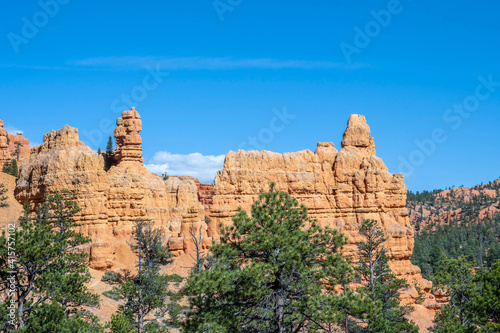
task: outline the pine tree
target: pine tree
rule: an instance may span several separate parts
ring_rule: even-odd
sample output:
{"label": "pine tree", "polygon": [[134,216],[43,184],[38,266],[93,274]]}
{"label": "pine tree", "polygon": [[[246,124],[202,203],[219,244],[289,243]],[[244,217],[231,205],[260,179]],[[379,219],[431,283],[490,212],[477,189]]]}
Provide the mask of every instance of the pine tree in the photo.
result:
{"label": "pine tree", "polygon": [[113,141],[111,136],[109,136],[108,141],[106,147],[105,165],[105,169],[108,170],[112,165],[114,157],[113,156],[114,152],[113,151]]}
{"label": "pine tree", "polygon": [[[10,289],[12,283],[15,287],[15,292],[0,305],[5,310],[9,304],[13,303],[18,314],[13,318],[2,312],[0,325],[4,329],[17,329],[17,332],[53,332],[50,327],[56,327],[60,321],[66,323],[71,327],[90,327],[98,331],[98,325],[93,324],[95,318],[83,307],[98,305],[98,296],[90,293],[85,284],[91,280],[86,259],[88,254],[77,250],[91,240],[74,231],[77,225],[72,218],[79,210],[69,191],[60,191],[47,196],[46,201],[41,208],[37,209],[35,216],[31,216],[28,202],[25,206],[25,214],[20,220],[20,227],[8,235],[4,232],[0,240],[0,256],[9,260],[0,261],[1,285],[4,290]],[[12,251],[12,244],[15,244],[15,252]]]}
{"label": "pine tree", "polygon": [[35,315],[31,316],[27,326],[25,329],[18,329],[11,332],[14,333],[30,333],[34,332],[39,333],[104,333],[103,328],[99,323],[97,317],[93,316],[86,316],[80,313],[69,316],[65,310],[60,304],[54,303],[43,303],[37,310]]}
{"label": "pine tree", "polygon": [[16,162],[19,162],[20,160],[21,147],[25,146],[19,141],[15,141],[14,144],[16,149],[15,149],[14,153],[16,156]]}
{"label": "pine tree", "polygon": [[474,332],[476,324],[477,316],[472,299],[478,296],[476,292],[473,270],[475,263],[469,261],[463,256],[457,259],[449,259],[445,258],[442,265],[436,271],[432,278],[436,286],[442,288],[450,298],[448,304],[441,309],[437,314],[434,321],[435,325],[429,329],[433,332],[440,333],[456,332],[459,333]]}
{"label": "pine tree", "polygon": [[[435,242],[431,249],[430,248],[429,257],[429,262],[432,263],[433,267],[436,267],[440,265],[445,256],[444,251],[441,244]],[[430,273],[431,275],[432,273],[432,267]]]}
{"label": "pine tree", "polygon": [[192,272],[183,291],[190,296],[190,310],[187,321],[183,325],[183,332],[305,332],[326,332],[329,326],[342,318],[337,318],[326,310],[328,305],[335,304],[323,294],[324,283],[329,271],[324,269],[326,265],[345,261],[339,251],[345,242],[344,237],[336,231],[320,228],[315,221],[309,219],[307,209],[286,193],[274,191],[271,183],[271,193],[262,193],[252,207],[250,217],[241,208],[233,218],[233,224],[222,228],[221,242],[210,247],[213,258],[211,266],[198,272]]}
{"label": "pine tree", "polygon": [[2,172],[6,173],[17,178],[19,175],[18,167],[17,162],[14,158],[10,162],[6,162],[3,166]]}
{"label": "pine tree", "polygon": [[[325,260],[322,268],[325,272],[324,285],[322,306],[319,316],[323,318],[321,326],[324,332],[339,332],[339,327],[341,332],[347,333],[352,332],[362,332],[362,328],[361,324],[365,322],[368,317],[374,316],[376,309],[376,303],[371,300],[366,294],[362,294],[352,288],[351,285],[356,279],[356,275],[351,261],[339,256],[335,257],[331,256]],[[341,288],[340,294],[339,287]]]}
{"label": "pine tree", "polygon": [[112,136],[109,136],[108,141],[106,147],[106,151],[109,155],[110,154],[113,152],[113,143]]}
{"label": "pine tree", "polygon": [[5,162],[2,168],[2,172],[6,173],[7,174],[12,175],[12,166],[11,161],[7,161],[9,162]]}
{"label": "pine tree", "polygon": [[9,162],[5,162],[2,167],[2,172],[7,173],[5,174],[10,174],[11,172],[11,163]]}
{"label": "pine tree", "polygon": [[169,323],[164,318],[166,311],[167,287],[171,281],[179,281],[179,275],[164,275],[160,274],[161,265],[170,263],[172,255],[162,241],[160,230],[153,228],[153,223],[149,221],[137,220],[135,224],[134,244],[130,246],[138,253],[137,267],[138,271],[137,275],[130,278],[113,289],[113,293],[124,299],[124,304],[119,307],[119,313],[114,315],[108,325],[113,333],[134,331],[139,332],[168,332]]}
{"label": "pine tree", "polygon": [[9,198],[4,194],[7,192],[7,189],[4,184],[0,183],[0,208],[7,207],[8,207],[8,203],[5,201]]}
{"label": "pine tree", "polygon": [[366,238],[365,242],[358,244],[360,259],[356,268],[362,287],[358,289],[358,292],[366,295],[378,304],[379,308],[374,314],[367,319],[367,330],[370,332],[382,332],[386,333],[395,332],[418,332],[418,327],[412,322],[404,317],[409,312],[410,308],[399,304],[399,291],[409,286],[404,280],[396,278],[389,267],[387,254],[383,244],[387,239],[382,228],[377,225],[377,221],[373,220],[364,220],[360,229],[360,234]]}
{"label": "pine tree", "polygon": [[19,177],[19,173],[18,166],[16,159],[12,159],[11,162],[11,175],[17,178]]}
{"label": "pine tree", "polygon": [[491,269],[483,269],[478,272],[476,276],[477,286],[479,292],[475,294],[473,301],[473,307],[479,319],[478,324],[482,326],[480,332],[487,332],[489,331],[496,332],[500,331],[500,260],[492,265]]}

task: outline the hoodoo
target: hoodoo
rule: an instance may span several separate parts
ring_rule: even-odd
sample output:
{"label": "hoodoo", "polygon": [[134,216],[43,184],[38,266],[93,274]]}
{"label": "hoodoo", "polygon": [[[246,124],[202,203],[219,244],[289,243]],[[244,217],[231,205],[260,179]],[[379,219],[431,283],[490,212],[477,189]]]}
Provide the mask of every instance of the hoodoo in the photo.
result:
{"label": "hoodoo", "polygon": [[[141,132],[142,124],[139,113],[133,108],[122,113],[115,130],[116,146],[112,166],[105,171],[104,158],[79,140],[78,130],[67,125],[60,129],[46,134],[42,144],[32,149],[29,157],[25,158],[21,167],[15,195],[19,202],[32,201],[34,207],[42,202],[44,195],[55,190],[67,189],[73,192],[82,211],[76,216],[81,232],[93,239],[89,249],[91,268],[104,269],[132,262],[134,256],[127,243],[132,232],[133,221],[137,219],[152,219],[162,231],[171,251],[177,255],[191,251],[194,246],[190,233],[201,231],[205,248],[219,237],[219,223],[230,224],[239,207],[248,211],[261,192],[268,191],[271,182],[276,183],[276,189],[287,192],[308,208],[309,215],[322,225],[337,229],[349,238],[343,252],[355,261],[358,257],[357,244],[362,241],[359,231],[363,219],[375,219],[384,230],[388,238],[386,243],[391,267],[396,275],[409,281],[419,281],[423,289],[429,291],[430,284],[422,279],[419,268],[411,264],[414,232],[409,220],[406,199],[407,191],[402,174],[391,174],[382,160],[376,156],[374,140],[364,116],[351,115],[339,150],[330,142],[319,142],[315,152],[308,150],[283,154],[266,151],[246,151],[228,152],[223,169],[216,174],[213,190],[191,177],[170,177],[166,180],[148,171],[143,164]],[[0,131],[0,150],[4,141],[4,131]]]}
{"label": "hoodoo", "polygon": [[375,145],[368,125],[364,116],[351,115],[339,152],[331,142],[319,142],[314,153],[309,150],[282,154],[266,151],[245,151],[229,152],[226,157],[223,170],[219,171],[215,179],[214,193],[210,219],[209,235],[218,238],[218,223],[229,224],[239,206],[248,211],[261,192],[269,190],[269,184],[274,181],[277,190],[285,191],[307,207],[310,216],[318,220],[320,225],[340,230],[348,237],[349,243],[345,248],[345,253],[355,261],[357,257],[357,243],[361,241],[359,230],[363,219],[376,219],[383,228],[388,238],[386,245],[391,260],[390,264],[397,276],[411,280],[421,280],[420,269],[410,263],[414,242],[414,232],[409,220],[406,202],[407,189],[402,174],[391,174],[382,160],[376,156]]}
{"label": "hoodoo", "polygon": [[133,106],[130,111],[124,111],[121,117],[117,119],[117,126],[115,129],[114,135],[116,139],[115,160],[123,166],[128,163],[129,165],[143,166],[142,147],[142,140],[139,132],[142,131],[142,122],[139,114]]}

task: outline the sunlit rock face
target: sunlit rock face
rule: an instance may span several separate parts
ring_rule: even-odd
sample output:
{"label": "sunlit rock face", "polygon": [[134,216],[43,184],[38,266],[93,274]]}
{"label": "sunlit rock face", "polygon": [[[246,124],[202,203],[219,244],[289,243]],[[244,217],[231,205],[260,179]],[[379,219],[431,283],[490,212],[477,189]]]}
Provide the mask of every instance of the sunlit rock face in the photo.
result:
{"label": "sunlit rock face", "polygon": [[[388,237],[386,244],[391,266],[396,275],[409,281],[418,281],[423,290],[429,291],[431,284],[421,277],[419,268],[410,263],[414,241],[414,235],[406,207],[406,188],[402,174],[391,174],[382,160],[376,156],[375,145],[364,116],[351,115],[339,150],[330,142],[319,142],[314,152],[308,150],[282,154],[265,151],[241,151],[227,153],[223,169],[216,174],[213,190],[210,184],[203,184],[191,177],[170,177],[166,180],[148,171],[143,164],[141,131],[142,123],[139,113],[133,108],[118,118],[115,133],[117,146],[113,154],[113,165],[106,171],[103,155],[99,155],[79,140],[78,130],[67,125],[59,130],[47,133],[41,145],[33,148],[22,164],[15,192],[16,199],[22,203],[30,199],[34,208],[42,203],[44,195],[55,190],[67,189],[74,193],[82,210],[76,217],[81,232],[91,237],[93,242],[88,247],[91,268],[102,269],[129,265],[136,259],[127,243],[133,231],[133,222],[137,219],[153,219],[164,235],[171,251],[177,255],[192,251],[194,246],[190,233],[197,235],[201,231],[204,248],[220,238],[219,223],[230,224],[239,206],[248,212],[260,193],[268,191],[271,182],[275,183],[275,189],[287,192],[308,208],[309,215],[321,225],[339,230],[349,238],[343,252],[355,262],[358,258],[357,244],[363,240],[358,231],[364,219],[376,219]],[[418,294],[412,288],[402,297],[410,303]],[[0,128],[0,157],[2,146],[2,128]],[[432,303],[432,295],[426,300]]]}
{"label": "sunlit rock face", "polygon": [[226,156],[223,170],[219,171],[215,179],[214,193],[212,201],[208,234],[217,240],[219,233],[218,223],[229,224],[239,206],[248,211],[261,192],[268,191],[271,182],[275,183],[275,189],[287,192],[308,208],[310,217],[316,219],[320,225],[340,230],[348,237],[349,243],[344,249],[345,253],[355,261],[358,256],[357,245],[362,239],[359,232],[362,221],[366,219],[373,219],[378,221],[388,237],[386,244],[391,266],[397,275],[411,281],[421,279],[420,269],[410,263],[414,242],[414,232],[409,220],[406,205],[407,190],[402,174],[391,174],[382,160],[376,155],[374,142],[364,116],[352,115],[349,119],[340,151],[330,142],[318,143],[315,153],[309,150],[282,154],[266,151],[245,151],[229,152]]}
{"label": "sunlit rock face", "polygon": [[113,165],[109,170],[105,170],[103,156],[98,154],[79,140],[78,130],[67,125],[57,131],[52,131],[46,134],[42,144],[32,149],[30,156],[26,158],[21,167],[15,193],[16,199],[22,203],[29,200],[33,203],[33,209],[43,202],[44,195],[56,190],[67,189],[74,193],[77,203],[83,209],[75,218],[82,233],[92,238],[92,243],[88,246],[91,268],[104,269],[134,261],[134,256],[127,243],[133,230],[133,222],[137,219],[153,219],[156,226],[161,229],[172,251],[177,254],[190,249],[193,245],[189,234],[189,230],[202,230],[202,234],[206,236],[206,225],[204,221],[204,206],[199,202],[197,185],[192,179],[170,178],[166,180],[148,171],[143,164],[140,132],[142,128],[139,114],[133,107],[131,111],[124,111],[118,120],[115,132],[117,147],[114,154],[115,158]]}

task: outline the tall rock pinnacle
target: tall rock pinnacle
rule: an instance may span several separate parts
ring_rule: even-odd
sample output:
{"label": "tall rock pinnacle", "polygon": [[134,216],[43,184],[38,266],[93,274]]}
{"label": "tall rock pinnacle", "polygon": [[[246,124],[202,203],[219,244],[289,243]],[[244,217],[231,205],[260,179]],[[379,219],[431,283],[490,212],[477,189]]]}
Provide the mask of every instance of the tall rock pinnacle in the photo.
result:
{"label": "tall rock pinnacle", "polygon": [[114,133],[116,140],[115,158],[118,164],[125,162],[128,164],[139,164],[142,166],[143,161],[142,152],[142,139],[139,132],[142,130],[142,122],[139,114],[133,106],[131,110],[122,112],[122,116],[117,119],[117,126]]}
{"label": "tall rock pinnacle", "polygon": [[361,147],[365,148],[370,147],[371,143],[371,133],[369,125],[367,123],[365,116],[352,114],[348,121],[348,125],[343,137],[342,148],[350,146]]}
{"label": "tall rock pinnacle", "polygon": [[250,211],[254,201],[258,199],[260,193],[268,191],[270,183],[275,183],[276,190],[290,194],[301,204],[307,207],[309,216],[318,221],[318,225],[342,231],[349,241],[343,249],[343,253],[354,261],[359,260],[359,250],[357,245],[361,239],[359,231],[362,222],[366,219],[377,220],[388,238],[385,244],[391,267],[397,276],[410,281],[421,280],[420,270],[410,262],[414,241],[414,232],[409,220],[406,205],[407,190],[402,174],[391,174],[382,160],[376,156],[370,129],[363,115],[351,115],[342,142],[342,148],[338,152],[332,142],[319,142],[314,153],[309,150],[282,154],[268,151],[245,151],[229,152],[226,156],[223,170],[219,171],[215,178],[208,230],[209,234],[215,241],[220,237],[219,224],[230,225],[239,208]]}
{"label": "tall rock pinnacle", "polygon": [[204,242],[204,249],[209,245],[204,216],[204,207],[198,198],[198,189],[195,179],[176,177],[167,179],[149,172],[143,164],[140,130],[142,126],[139,114],[134,108],[124,112],[117,122],[115,134],[117,144],[115,155],[117,164],[106,170],[104,156],[98,154],[79,140],[77,129],[66,125],[59,130],[47,133],[42,144],[32,149],[30,156],[26,157],[22,164],[14,195],[21,204],[27,201],[34,204],[30,207],[33,211],[45,201],[45,194],[58,190],[67,189],[75,196],[75,200],[82,209],[73,219],[79,226],[79,232],[93,239],[87,246],[90,266],[95,269],[107,269],[117,265],[129,265],[135,256],[130,250],[128,243],[133,232],[133,221],[138,219],[153,220],[168,243],[170,251],[178,255],[195,247],[189,232],[201,233],[208,240]]}

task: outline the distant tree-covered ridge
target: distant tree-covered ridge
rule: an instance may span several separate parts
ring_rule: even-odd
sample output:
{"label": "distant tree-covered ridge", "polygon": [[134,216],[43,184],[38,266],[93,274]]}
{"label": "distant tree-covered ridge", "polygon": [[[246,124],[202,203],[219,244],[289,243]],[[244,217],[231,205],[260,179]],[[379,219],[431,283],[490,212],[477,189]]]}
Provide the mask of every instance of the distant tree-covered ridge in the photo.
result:
{"label": "distant tree-covered ridge", "polygon": [[422,227],[434,222],[442,224],[448,224],[453,220],[457,221],[459,224],[482,220],[487,217],[493,217],[499,212],[500,198],[500,179],[485,185],[480,185],[470,188],[463,187],[440,190],[417,192],[408,191],[407,206],[409,210],[411,221],[418,233]]}
{"label": "distant tree-covered ridge", "polygon": [[462,187],[449,189],[444,191],[440,190],[408,193],[408,206],[412,223],[416,229],[415,245],[412,262],[420,267],[425,277],[430,277],[442,263],[445,258],[456,259],[463,255],[467,260],[473,261],[480,267],[484,266],[489,267],[500,258],[500,217],[499,213],[500,199],[500,179],[490,183],[469,188]]}

